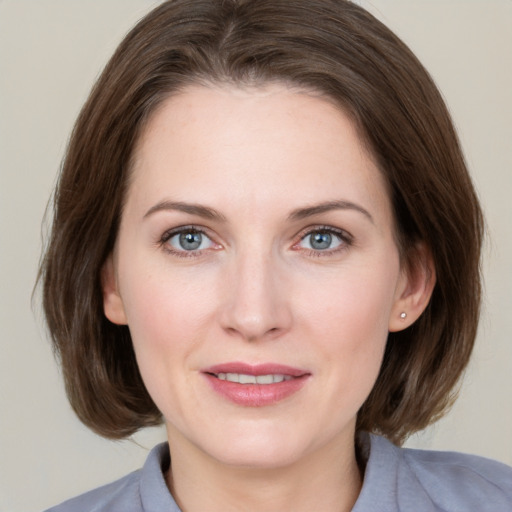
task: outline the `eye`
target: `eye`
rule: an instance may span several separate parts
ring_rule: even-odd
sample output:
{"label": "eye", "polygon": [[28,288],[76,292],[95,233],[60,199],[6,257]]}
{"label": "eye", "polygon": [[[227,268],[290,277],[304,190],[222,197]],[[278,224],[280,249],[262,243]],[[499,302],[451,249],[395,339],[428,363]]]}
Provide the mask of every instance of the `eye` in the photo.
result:
{"label": "eye", "polygon": [[316,253],[323,252],[328,253],[335,252],[342,249],[351,244],[351,237],[343,231],[332,228],[313,229],[306,233],[295,247],[305,249]]}
{"label": "eye", "polygon": [[316,250],[324,250],[333,248],[333,243],[336,244],[335,246],[339,245],[341,242],[334,237],[331,233],[318,231],[320,232],[315,232],[308,235],[302,241],[308,244],[308,248]]}
{"label": "eye", "polygon": [[188,227],[177,230],[173,230],[163,235],[161,242],[171,253],[181,253],[181,255],[186,255],[183,253],[196,253],[200,251],[218,247],[203,231],[195,228]]}

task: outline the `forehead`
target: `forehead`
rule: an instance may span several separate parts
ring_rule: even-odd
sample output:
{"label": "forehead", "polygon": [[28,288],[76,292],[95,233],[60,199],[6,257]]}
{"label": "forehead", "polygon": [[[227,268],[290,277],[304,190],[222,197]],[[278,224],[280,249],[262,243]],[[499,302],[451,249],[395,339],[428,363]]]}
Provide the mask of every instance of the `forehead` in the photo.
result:
{"label": "forehead", "polygon": [[136,148],[131,191],[144,189],[147,197],[167,193],[178,199],[233,204],[238,199],[255,208],[264,207],[266,203],[292,196],[301,203],[316,202],[320,194],[326,199],[337,199],[345,194],[352,195],[350,199],[374,203],[379,206],[388,199],[385,181],[360,137],[356,125],[347,114],[332,101],[312,92],[288,87],[282,84],[273,84],[262,87],[241,88],[233,86],[191,86],[165,100],[150,118]]}

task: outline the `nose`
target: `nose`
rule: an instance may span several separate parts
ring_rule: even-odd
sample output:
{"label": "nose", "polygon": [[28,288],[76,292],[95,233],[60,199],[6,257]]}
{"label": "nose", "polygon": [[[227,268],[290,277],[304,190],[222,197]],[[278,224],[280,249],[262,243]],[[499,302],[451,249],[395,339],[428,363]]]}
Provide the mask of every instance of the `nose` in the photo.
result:
{"label": "nose", "polygon": [[220,312],[220,322],[223,329],[231,335],[235,336],[248,341],[256,341],[278,337],[289,330],[292,322],[290,303],[289,289],[286,284],[283,269],[279,267],[279,262],[269,254],[242,255],[235,260],[223,283],[223,287],[225,299]]}

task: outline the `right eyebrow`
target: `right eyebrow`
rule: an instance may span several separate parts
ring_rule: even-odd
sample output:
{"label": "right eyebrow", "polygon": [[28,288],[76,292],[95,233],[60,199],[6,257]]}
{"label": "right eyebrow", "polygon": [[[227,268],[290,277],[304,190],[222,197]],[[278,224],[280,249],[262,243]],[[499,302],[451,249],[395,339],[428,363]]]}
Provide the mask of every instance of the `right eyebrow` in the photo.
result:
{"label": "right eyebrow", "polygon": [[292,212],[289,217],[292,220],[300,220],[330,211],[335,210],[352,210],[363,214],[370,222],[374,223],[374,219],[368,210],[357,204],[349,201],[341,200],[334,200],[325,202],[315,205],[297,209]]}
{"label": "right eyebrow", "polygon": [[155,213],[161,211],[178,211],[216,221],[225,222],[226,218],[219,212],[209,207],[200,204],[171,201],[169,200],[164,200],[151,207],[144,215],[143,218],[145,219]]}

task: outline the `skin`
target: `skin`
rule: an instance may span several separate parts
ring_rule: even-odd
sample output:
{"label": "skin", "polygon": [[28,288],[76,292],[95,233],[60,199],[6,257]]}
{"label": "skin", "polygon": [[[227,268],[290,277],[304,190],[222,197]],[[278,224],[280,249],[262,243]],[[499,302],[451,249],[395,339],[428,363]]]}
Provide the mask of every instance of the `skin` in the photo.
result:
{"label": "skin", "polygon": [[[369,394],[379,372],[388,332],[405,328],[419,316],[428,302],[433,285],[431,262],[420,246],[414,272],[402,267],[395,240],[393,215],[384,179],[362,143],[352,121],[329,101],[311,93],[276,84],[257,88],[193,86],[167,100],[152,116],[136,148],[134,167],[115,250],[103,269],[104,310],[111,322],[129,325],[140,370],[149,392],[164,416],[172,455],[172,467],[167,476],[169,488],[184,511],[247,510],[255,511],[310,510],[339,511],[352,509],[361,488],[361,475],[355,459],[354,438],[357,412]],[[308,377],[300,390],[283,400],[261,407],[242,407],[215,392],[204,377],[203,368],[231,361],[284,364],[307,371]],[[198,250],[185,250],[175,229],[191,227],[202,232],[202,244]],[[332,236],[327,250],[312,245],[311,233]],[[210,210],[195,210],[181,205],[200,205]],[[328,203],[331,207],[310,209]]]}

